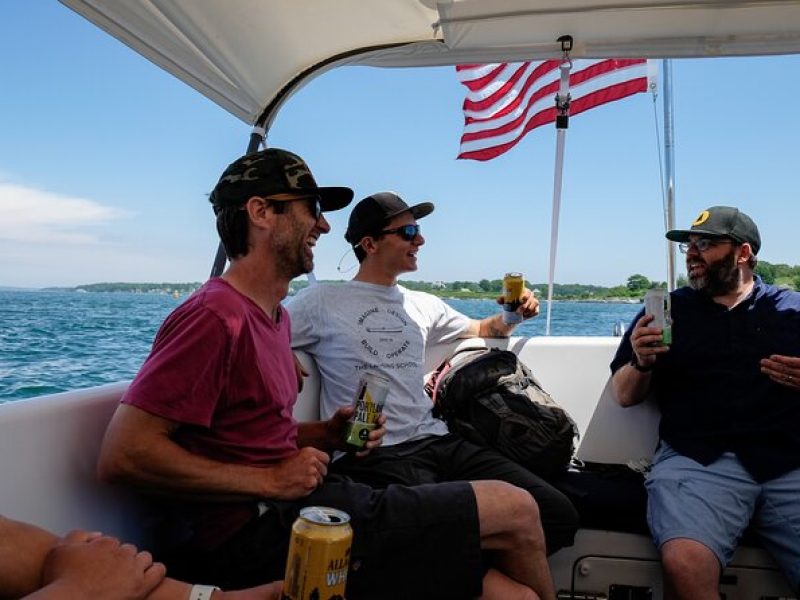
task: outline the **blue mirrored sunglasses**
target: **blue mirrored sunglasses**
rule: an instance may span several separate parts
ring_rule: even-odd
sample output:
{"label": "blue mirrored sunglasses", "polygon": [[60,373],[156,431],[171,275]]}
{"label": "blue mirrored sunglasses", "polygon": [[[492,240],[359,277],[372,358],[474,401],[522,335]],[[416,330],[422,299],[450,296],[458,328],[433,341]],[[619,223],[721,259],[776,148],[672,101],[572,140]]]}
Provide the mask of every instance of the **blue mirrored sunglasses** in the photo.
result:
{"label": "blue mirrored sunglasses", "polygon": [[406,241],[413,241],[420,233],[420,226],[417,224],[409,224],[396,228],[383,230],[379,233],[383,235],[388,234],[396,234]]}

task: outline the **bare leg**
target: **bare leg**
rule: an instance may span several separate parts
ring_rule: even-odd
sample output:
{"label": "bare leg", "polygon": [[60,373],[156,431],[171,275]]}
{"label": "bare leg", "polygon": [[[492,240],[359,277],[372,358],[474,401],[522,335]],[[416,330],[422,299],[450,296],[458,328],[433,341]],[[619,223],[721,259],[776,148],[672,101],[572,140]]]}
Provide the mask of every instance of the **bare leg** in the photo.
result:
{"label": "bare leg", "polygon": [[527,491],[504,482],[496,481],[471,481],[476,497],[479,516],[482,548],[492,552],[495,559],[493,566],[502,574],[534,591],[542,600],[554,600],[555,592],[546,557],[546,546],[537,506],[531,495]]}
{"label": "bare leg", "polygon": [[661,552],[665,583],[665,596],[671,600],[719,600],[719,580],[721,572],[721,567],[714,553],[706,546],[696,541],[683,538],[678,538],[669,541],[662,545]]}
{"label": "bare leg", "polygon": [[483,593],[478,600],[539,600],[539,596],[531,589],[513,580],[494,569],[489,569],[483,580]]}

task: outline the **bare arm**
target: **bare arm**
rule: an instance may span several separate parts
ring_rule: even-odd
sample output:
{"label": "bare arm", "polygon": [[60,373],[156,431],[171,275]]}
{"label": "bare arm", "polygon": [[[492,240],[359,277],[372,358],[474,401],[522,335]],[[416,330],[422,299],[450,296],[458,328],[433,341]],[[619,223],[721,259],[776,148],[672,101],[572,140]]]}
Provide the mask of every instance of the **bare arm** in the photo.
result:
{"label": "bare arm", "polygon": [[115,600],[119,598],[144,598],[164,581],[164,566],[153,562],[149,553],[142,553],[130,545],[122,545],[116,540],[97,533],[82,531],[72,532],[63,540],[49,532],[33,525],[0,517],[0,598],[24,598],[28,600],[82,600],[86,598],[101,600]]}
{"label": "bare arm", "polygon": [[150,552],[141,552],[133,545],[120,543],[117,539],[99,534],[82,531],[74,531],[54,546],[45,559],[42,570],[41,589],[30,596],[26,596],[26,600],[62,600],[91,598],[95,600],[116,600],[120,598],[141,599],[147,598],[163,583],[166,571],[162,563],[154,563]]}
{"label": "bare arm", "polygon": [[[612,377],[612,382],[617,402],[624,407],[636,405],[644,400],[649,390],[653,371],[640,371],[628,363],[617,370]],[[660,345],[662,329],[646,325],[654,319],[651,315],[645,315],[637,321],[631,334],[631,345],[636,362],[645,369],[652,369],[656,361],[657,356],[668,351],[668,346]]]}
{"label": "bare arm", "polygon": [[273,465],[258,467],[226,463],[206,458],[189,452],[173,441],[171,437],[177,429],[178,424],[129,405],[120,405],[109,425],[102,445],[98,466],[98,474],[104,481],[126,484],[154,491],[170,493],[176,495],[203,494],[212,499],[226,500],[232,496],[261,498],[294,499],[308,495],[321,481],[327,471],[328,455],[314,448],[303,448],[293,456]]}
{"label": "bare arm", "polygon": [[632,365],[626,365],[615,371],[612,381],[616,400],[621,406],[626,407],[635,405],[643,401],[646,396],[649,389],[652,372],[643,372],[636,370]]}
{"label": "bare arm", "polygon": [[[515,328],[517,324],[507,324],[503,322],[503,317],[502,312],[488,317],[481,320],[472,320],[469,327],[462,337],[493,337],[498,338],[509,337]],[[537,316],[540,310],[540,306],[538,300],[531,291],[525,288],[522,295],[520,305],[517,310],[524,320]],[[497,299],[498,304],[503,304],[504,299],[502,296]]]}
{"label": "bare arm", "polygon": [[48,553],[58,542],[58,537],[40,528],[0,516],[0,598],[18,598],[34,592],[40,584],[43,563]]}
{"label": "bare arm", "polygon": [[[49,600],[143,600],[185,600],[189,595],[192,585],[165,577],[165,568],[161,563],[153,562],[150,552],[141,552],[134,546],[97,532],[73,531],[62,539],[39,527],[0,516],[0,599]],[[264,600],[280,598],[280,582],[259,588],[259,597]],[[212,600],[225,600],[224,592],[214,592]]]}

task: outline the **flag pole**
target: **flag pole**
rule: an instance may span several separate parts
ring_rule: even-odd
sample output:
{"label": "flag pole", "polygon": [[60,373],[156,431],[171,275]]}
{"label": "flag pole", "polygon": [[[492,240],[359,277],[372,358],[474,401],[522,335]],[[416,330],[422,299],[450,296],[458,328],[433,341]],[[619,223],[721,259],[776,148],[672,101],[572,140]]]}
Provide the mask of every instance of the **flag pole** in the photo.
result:
{"label": "flag pole", "polygon": [[563,162],[565,146],[566,130],[568,130],[570,97],[569,92],[569,76],[572,65],[569,55],[573,40],[571,36],[562,36],[557,39],[561,43],[562,55],[562,61],[559,68],[561,72],[559,92],[556,96],[556,150],[554,176],[553,201],[551,223],[551,235],[547,303],[548,307],[547,312],[545,335],[549,336],[551,331],[552,302],[558,237],[562,186]]}

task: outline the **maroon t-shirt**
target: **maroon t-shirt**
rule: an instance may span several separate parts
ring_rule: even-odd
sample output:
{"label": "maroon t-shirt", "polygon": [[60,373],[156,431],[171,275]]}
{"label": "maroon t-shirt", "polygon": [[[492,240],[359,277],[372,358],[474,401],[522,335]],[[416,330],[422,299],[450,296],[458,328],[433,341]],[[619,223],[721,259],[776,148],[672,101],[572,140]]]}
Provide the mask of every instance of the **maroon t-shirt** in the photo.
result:
{"label": "maroon t-shirt", "polygon": [[[190,451],[218,461],[251,465],[267,465],[297,452],[297,423],[291,414],[297,395],[297,380],[290,344],[290,322],[288,313],[279,306],[277,321],[273,321],[262,309],[223,280],[218,278],[210,280],[167,317],[157,334],[150,354],[122,399],[122,403],[131,405],[155,415],[181,424],[173,440]],[[242,518],[219,518],[226,507],[212,504],[186,506],[192,521],[215,522],[230,534]],[[219,531],[211,536],[218,539]]]}

